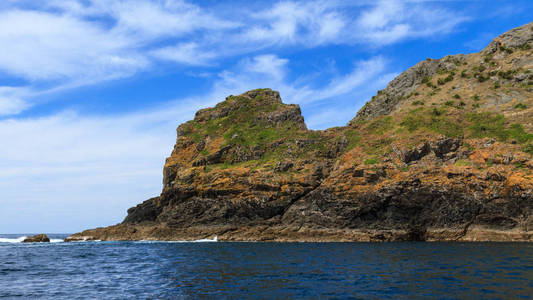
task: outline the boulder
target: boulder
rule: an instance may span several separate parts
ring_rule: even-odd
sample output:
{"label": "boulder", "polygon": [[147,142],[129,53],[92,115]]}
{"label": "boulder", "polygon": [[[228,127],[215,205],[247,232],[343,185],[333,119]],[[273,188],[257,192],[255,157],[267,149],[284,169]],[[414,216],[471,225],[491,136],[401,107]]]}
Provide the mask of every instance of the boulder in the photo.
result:
{"label": "boulder", "polygon": [[50,240],[48,236],[44,234],[40,234],[30,237],[28,237],[22,241],[25,243],[44,242],[50,242]]}

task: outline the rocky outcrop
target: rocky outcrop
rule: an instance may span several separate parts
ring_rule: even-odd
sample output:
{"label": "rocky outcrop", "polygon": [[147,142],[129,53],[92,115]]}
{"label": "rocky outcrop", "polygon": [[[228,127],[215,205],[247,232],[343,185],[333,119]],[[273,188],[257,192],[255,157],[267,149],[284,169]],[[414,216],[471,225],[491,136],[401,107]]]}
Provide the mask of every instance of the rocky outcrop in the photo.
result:
{"label": "rocky outcrop", "polygon": [[429,58],[417,64],[401,74],[390,82],[385,89],[378,91],[378,94],[365,104],[350,123],[353,124],[359,120],[365,120],[380,116],[386,115],[392,112],[398,105],[402,101],[410,94],[415,91],[419,85],[424,84],[423,80],[432,76],[439,72],[454,70],[465,61],[465,56],[460,54],[458,55],[452,55],[439,59],[433,59]]}
{"label": "rocky outcrop", "polygon": [[[388,84],[386,88],[382,90],[361,108],[354,119],[349,122],[353,124],[358,121],[366,120],[381,116],[386,115],[398,108],[400,103],[404,101],[420,86],[426,84],[432,84],[429,80],[433,76],[456,70],[465,63],[472,55],[457,54],[446,56],[440,59],[433,59],[429,58],[424,61],[420,62],[399,75]],[[500,52],[502,56],[510,54],[514,51],[521,50],[530,50],[533,42],[533,30],[531,30],[533,23],[530,23],[511,30],[495,38],[486,48],[481,51],[482,56],[493,55]],[[512,62],[522,67],[531,67],[533,63],[532,58],[522,57]],[[521,81],[529,76],[525,73],[521,73]]]}
{"label": "rocky outcrop", "polygon": [[[283,104],[278,92],[267,89],[253,90],[237,96],[230,96],[215,106],[198,111],[194,119],[179,126],[176,143],[164,166],[162,193],[128,210],[128,215],[123,222],[114,226],[89,230],[71,236],[67,240],[137,240],[141,239],[188,240],[218,237],[218,240],[305,241],[397,241],[410,240],[445,241],[533,241],[533,91],[525,81],[530,79],[514,80],[516,74],[532,74],[533,66],[524,63],[517,69],[516,62],[528,62],[532,57],[530,33],[520,29],[500,37],[505,48],[499,47],[495,52],[453,56],[421,62],[396,78],[367,104],[347,126],[320,131],[307,130],[298,105]],[[503,101],[495,100],[501,93],[512,98]]]}
{"label": "rocky outcrop", "polygon": [[44,234],[39,234],[29,237],[25,238],[23,241],[23,243],[35,243],[50,242],[50,240],[48,236]]}

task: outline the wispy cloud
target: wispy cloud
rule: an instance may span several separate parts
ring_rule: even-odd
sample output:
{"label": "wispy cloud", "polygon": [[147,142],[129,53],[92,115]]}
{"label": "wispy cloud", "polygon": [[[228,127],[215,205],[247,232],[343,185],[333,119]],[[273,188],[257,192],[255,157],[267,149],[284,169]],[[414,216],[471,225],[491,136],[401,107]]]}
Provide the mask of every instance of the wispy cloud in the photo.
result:
{"label": "wispy cloud", "polygon": [[32,80],[45,80],[60,79],[69,80],[102,75],[109,78],[130,74],[137,69],[146,65],[147,61],[135,53],[127,52],[123,49],[131,42],[121,36],[112,36],[104,30],[87,22],[67,16],[33,11],[12,10],[0,12],[0,44],[2,44],[2,52],[0,56],[0,68],[6,72]]}
{"label": "wispy cloud", "polygon": [[191,42],[189,43],[185,43],[179,44],[175,46],[170,46],[157,49],[150,53],[155,57],[163,60],[167,60],[187,65],[193,65],[204,66],[209,65],[212,60],[218,56],[212,51],[202,49],[197,43]]}
{"label": "wispy cloud", "polygon": [[[218,59],[246,55],[258,50],[271,51],[295,46],[306,48],[335,44],[357,44],[369,47],[391,44],[402,40],[448,33],[467,19],[459,13],[427,3],[409,3],[397,1],[381,1],[376,4],[360,3],[355,5],[334,1],[329,2],[313,1],[284,1],[238,8],[233,15],[224,9],[214,10],[181,0],[153,1],[54,0],[44,2],[22,1],[9,1],[0,7],[0,42],[2,49],[0,56],[0,71],[28,80],[27,88],[38,91],[36,84],[45,82],[49,86],[73,87],[133,76],[140,71],[149,71],[166,62],[171,62],[188,66],[215,66]],[[5,98],[2,102],[3,110],[15,113],[31,106],[32,102],[27,99]],[[218,4],[222,8],[230,4]]]}
{"label": "wispy cloud", "polygon": [[376,46],[380,46],[395,43],[402,40],[443,35],[448,34],[460,24],[469,20],[470,18],[465,16],[461,13],[438,7],[430,3],[418,2],[413,3],[405,2],[381,0],[375,6],[361,13],[355,24],[360,30],[353,33],[352,38],[361,42],[367,42]]}
{"label": "wispy cloud", "polygon": [[10,87],[4,86],[0,86],[0,116],[17,114],[26,109],[29,105],[24,99],[29,92],[24,88]]}

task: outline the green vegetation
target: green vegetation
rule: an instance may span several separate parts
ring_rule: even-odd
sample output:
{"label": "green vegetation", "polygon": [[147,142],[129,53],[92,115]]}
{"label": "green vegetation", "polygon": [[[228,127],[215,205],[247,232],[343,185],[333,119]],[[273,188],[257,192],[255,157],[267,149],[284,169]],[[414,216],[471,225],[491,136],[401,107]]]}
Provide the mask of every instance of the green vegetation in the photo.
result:
{"label": "green vegetation", "polygon": [[438,84],[440,85],[443,85],[448,82],[452,81],[454,77],[453,73],[449,74],[447,77],[443,78],[439,78],[438,80]]}
{"label": "green vegetation", "polygon": [[527,50],[530,50],[532,47],[528,44],[527,43],[522,45],[518,48],[521,50],[525,50],[523,51]]}
{"label": "green vegetation", "polygon": [[453,100],[449,100],[445,102],[444,105],[449,106],[453,106],[454,105],[454,101]]}
{"label": "green vegetation", "polygon": [[415,101],[411,104],[416,105],[424,105],[424,101],[418,100]]}
{"label": "green vegetation", "polygon": [[527,109],[527,106],[526,105],[522,103],[519,103],[515,105],[514,108],[517,109],[524,110],[522,109]]}
{"label": "green vegetation", "polygon": [[475,94],[476,95],[472,96],[472,99],[475,101],[479,101],[480,99],[479,95]]}
{"label": "green vegetation", "polygon": [[461,99],[461,96],[459,94],[455,94],[453,97],[456,99]]}
{"label": "green vegetation", "polygon": [[388,116],[384,117],[378,118],[369,124],[366,128],[366,130],[370,133],[378,134],[380,135],[387,131],[388,131],[394,128],[394,126],[392,116]]}
{"label": "green vegetation", "polygon": [[475,149],[470,143],[466,142],[465,141],[464,146],[467,150],[472,151]]}
{"label": "green vegetation", "polygon": [[390,152],[390,146],[394,139],[390,138],[380,138],[376,140],[369,140],[364,144],[363,145],[363,149],[365,153],[373,155],[383,155],[388,152]]}
{"label": "green vegetation", "polygon": [[512,54],[513,52],[513,50],[509,48],[507,48],[503,45],[500,45],[500,46],[499,50],[507,53],[508,54]]}
{"label": "green vegetation", "polygon": [[[512,139],[521,144],[529,144],[533,143],[533,134],[526,132],[520,124],[513,124],[509,126],[503,115],[487,112],[462,114],[457,112],[448,112],[443,108],[433,108],[432,110],[421,107],[411,110],[402,120],[399,125],[403,127],[409,132],[413,132],[417,130],[429,130],[450,137],[460,137],[466,134],[473,138],[486,138],[484,137],[496,138],[501,141],[505,141]],[[466,105],[463,101],[458,108]],[[469,129],[465,132],[464,128]]]}
{"label": "green vegetation", "polygon": [[412,110],[407,114],[401,122],[400,125],[406,128],[410,133],[420,129],[425,129],[442,134],[449,137],[458,137],[463,135],[463,128],[453,117],[448,115],[445,109],[432,108],[432,110],[421,108]]}
{"label": "green vegetation", "polygon": [[478,73],[474,76],[477,78],[478,82],[483,82],[489,79],[487,78],[489,77],[483,77],[485,76],[481,73]]}
{"label": "green vegetation", "polygon": [[526,145],[523,149],[523,151],[533,156],[533,144],[530,144]]}
{"label": "green vegetation", "polygon": [[234,145],[240,145],[252,147],[267,143],[275,140],[281,138],[282,134],[282,130],[278,130],[271,128],[252,127],[235,125],[229,131],[224,134],[224,138],[227,144]]}
{"label": "green vegetation", "polygon": [[367,159],[363,162],[367,165],[369,165],[378,164],[380,162],[377,158],[370,158],[368,159]]}
{"label": "green vegetation", "polygon": [[505,129],[505,119],[503,115],[486,112],[480,113],[473,113],[467,114],[467,119],[472,123],[469,127],[470,131],[470,135],[475,138],[495,137],[502,141],[505,141],[507,137],[507,132]]}
{"label": "green vegetation", "polygon": [[500,71],[497,73],[499,77],[503,79],[510,80],[514,77],[512,76],[517,73],[517,70],[510,70],[506,71]]}
{"label": "green vegetation", "polygon": [[472,164],[472,162],[464,159],[459,159],[461,160],[457,160],[454,164],[454,165],[459,166],[471,166]]}
{"label": "green vegetation", "polygon": [[426,76],[422,78],[421,82],[431,88],[436,88],[436,86],[431,82],[432,78],[428,76]]}
{"label": "green vegetation", "polygon": [[533,141],[533,134],[530,134],[526,132],[520,124],[512,124],[509,130],[508,131],[509,137],[513,139],[522,144],[531,141]]}
{"label": "green vegetation", "polygon": [[361,139],[359,132],[355,130],[348,130],[345,132],[345,136],[348,142],[347,149],[345,150],[350,150],[357,146],[359,143]]}

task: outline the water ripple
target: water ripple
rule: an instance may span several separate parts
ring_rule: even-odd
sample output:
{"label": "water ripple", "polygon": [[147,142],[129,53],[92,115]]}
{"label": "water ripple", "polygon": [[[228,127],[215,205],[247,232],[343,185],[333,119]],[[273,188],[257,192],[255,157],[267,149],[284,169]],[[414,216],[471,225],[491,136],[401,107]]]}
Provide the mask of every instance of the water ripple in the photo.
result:
{"label": "water ripple", "polygon": [[72,299],[177,298],[405,298],[527,298],[533,295],[533,248],[527,243],[230,243],[87,242],[42,244],[0,243],[0,297],[17,298]]}

